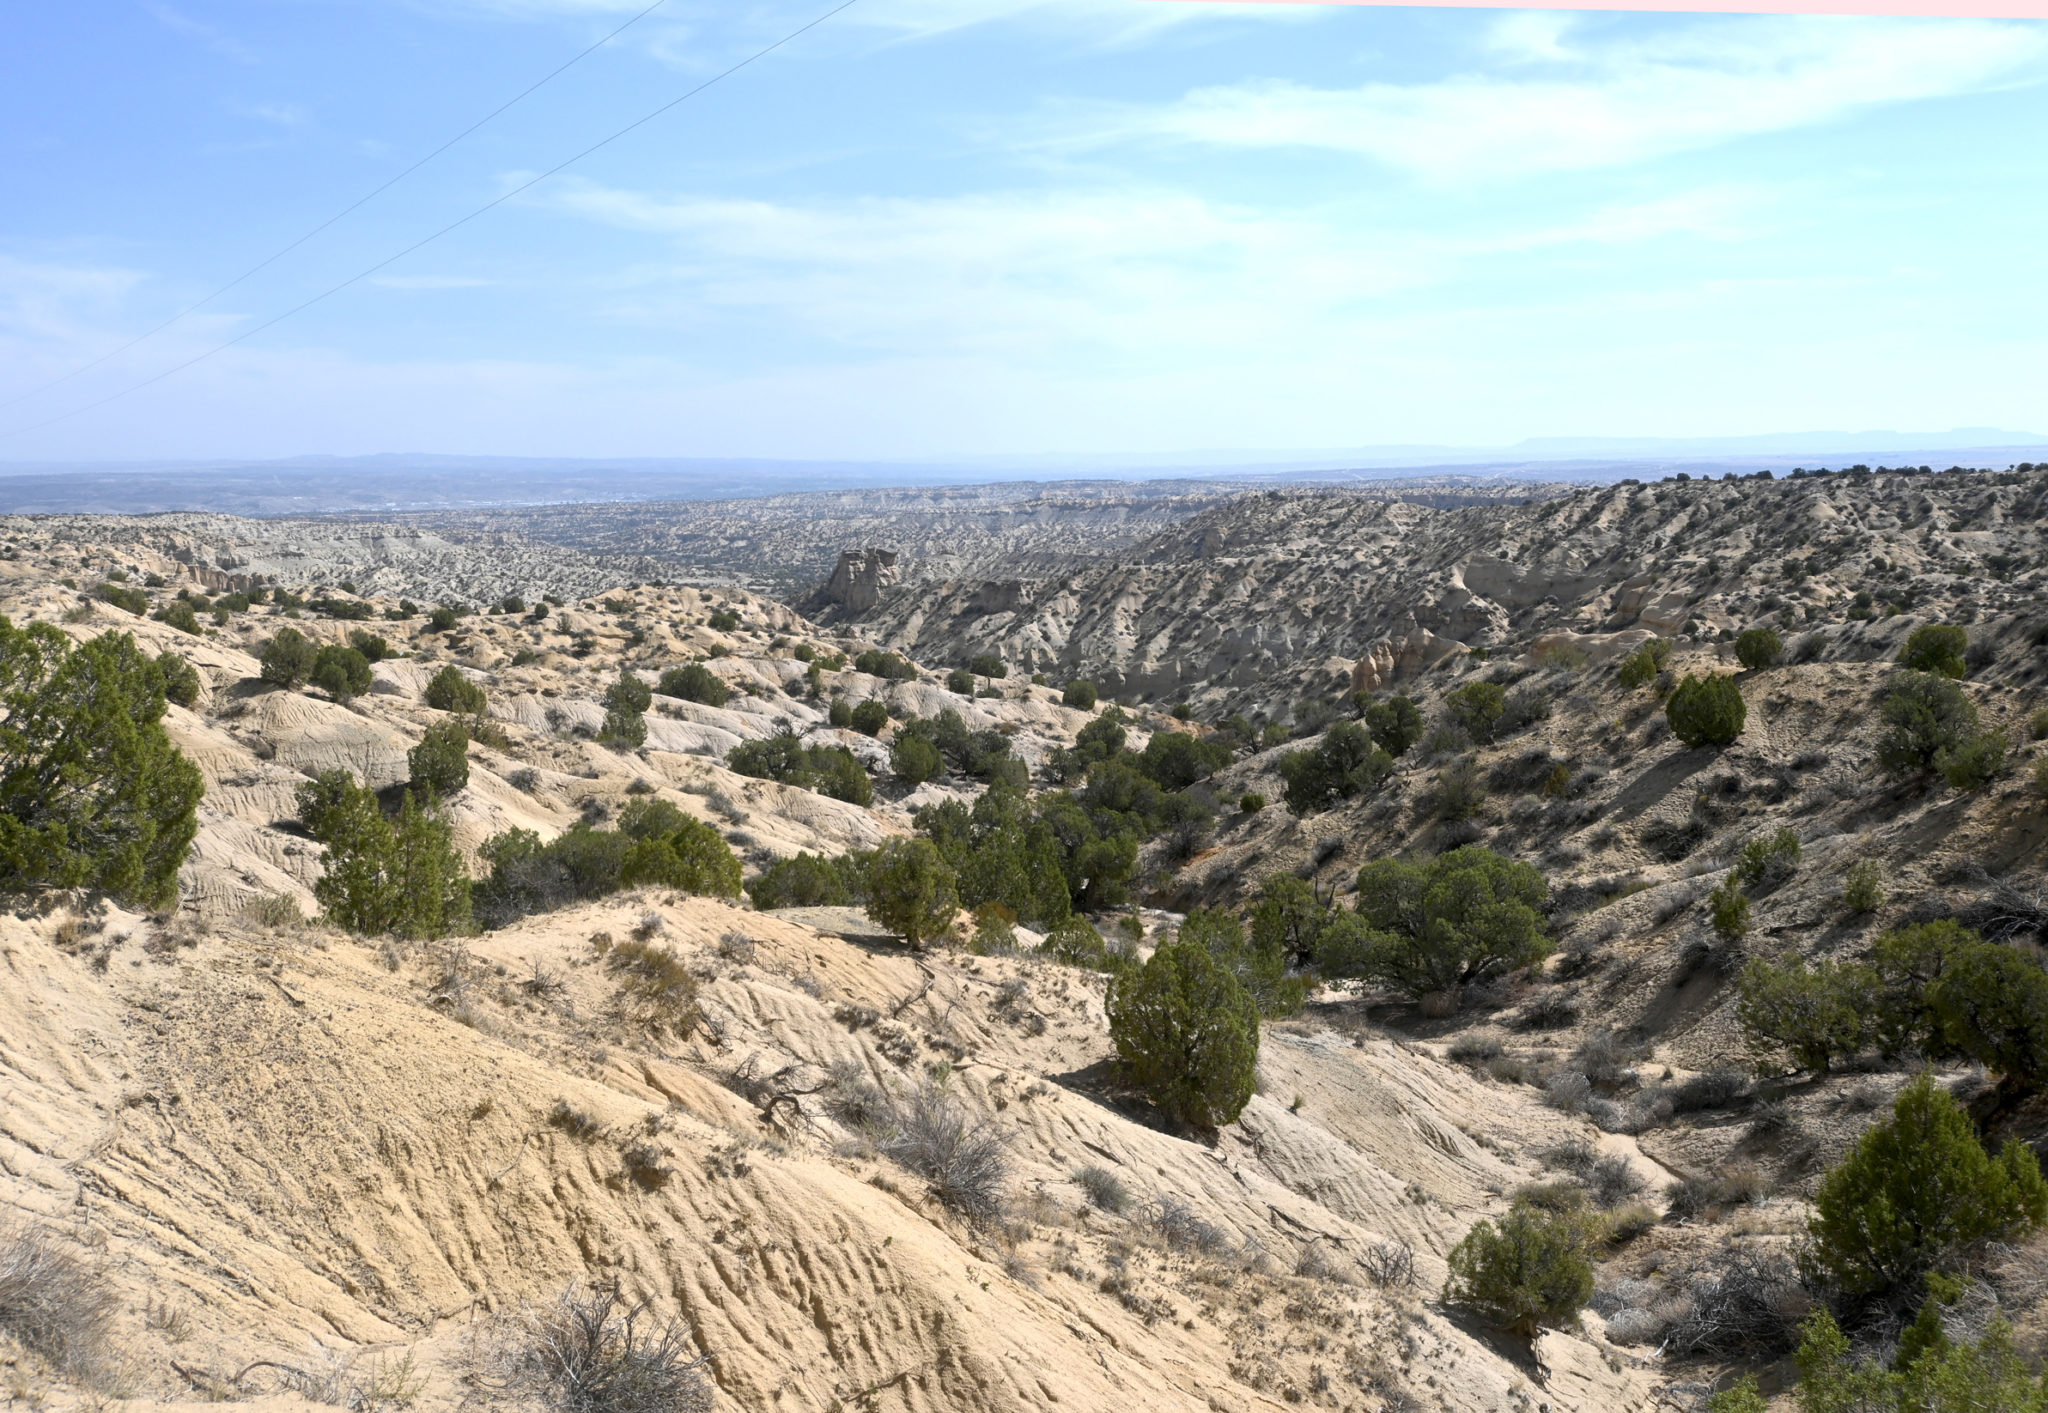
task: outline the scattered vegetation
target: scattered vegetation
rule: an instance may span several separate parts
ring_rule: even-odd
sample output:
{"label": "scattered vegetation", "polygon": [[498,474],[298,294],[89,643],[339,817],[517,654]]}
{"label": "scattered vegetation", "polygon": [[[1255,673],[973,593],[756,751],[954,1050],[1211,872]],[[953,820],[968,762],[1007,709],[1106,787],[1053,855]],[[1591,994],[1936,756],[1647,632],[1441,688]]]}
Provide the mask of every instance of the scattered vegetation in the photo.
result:
{"label": "scattered vegetation", "polygon": [[1924,1276],[1952,1254],[1979,1243],[2038,1228],[2048,1217],[2048,1188],[2032,1150],[2022,1142],[2009,1142],[1996,1157],[1987,1152],[1957,1102],[1924,1074],[1900,1092],[1890,1119],[1867,1130],[1850,1154],[1825,1176],[1815,1197],[1810,1244],[1801,1260],[1811,1279],[1850,1298],[1880,1297],[1917,1287]]}
{"label": "scattered vegetation", "polygon": [[453,664],[442,666],[429,681],[424,694],[427,706],[436,710],[471,716],[482,714],[487,708],[487,696],[483,688],[469,679]]}
{"label": "scattered vegetation", "polygon": [[476,912],[483,925],[498,929],[526,916],[647,884],[708,896],[737,897],[741,889],[741,863],[715,829],[659,798],[641,796],[623,807],[616,830],[599,829],[582,822],[545,844],[535,832],[518,828],[491,837],[478,852],[490,870],[476,888]]}
{"label": "scattered vegetation", "polygon": [[681,1321],[653,1319],[648,1303],[628,1304],[614,1283],[595,1286],[585,1293],[571,1287],[550,1304],[520,1313],[499,1357],[499,1382],[559,1413],[709,1413],[714,1406],[714,1389],[703,1371],[704,1357],[691,1358],[692,1340]]}
{"label": "scattered vegetation", "polygon": [[406,791],[396,821],[385,815],[375,793],[358,783],[350,771],[333,769],[298,787],[297,802],[302,823],[326,847],[325,870],[313,890],[331,923],[360,934],[432,939],[467,929],[471,915],[471,881],[432,796]]}
{"label": "scattered vegetation", "polygon": [[654,690],[664,696],[715,707],[723,707],[729,699],[730,690],[723,680],[700,663],[691,663],[668,669],[662,673]]}
{"label": "scattered vegetation", "polygon": [[1593,1294],[1593,1274],[1589,1256],[1589,1228],[1578,1213],[1549,1211],[1529,1203],[1519,1203],[1497,1221],[1480,1220],[1449,1254],[1450,1279],[1446,1287],[1446,1299],[1474,1310],[1484,1318],[1512,1332],[1532,1338],[1542,1325],[1571,1323]]}
{"label": "scattered vegetation", "polygon": [[1106,1000],[1111,1036],[1126,1072],[1168,1114],[1196,1129],[1211,1129],[1235,1120],[1252,1096],[1259,1043],[1259,1020],[1256,1006],[1247,991],[1201,947],[1169,943],[1157,949],[1146,963],[1113,976]]}
{"label": "scattered vegetation", "polygon": [[869,805],[874,794],[871,780],[855,756],[846,747],[829,745],[805,746],[793,732],[786,730],[762,739],[742,742],[731,749],[726,764],[738,774],[773,780],[859,805]]}
{"label": "scattered vegetation", "polygon": [[1666,716],[1674,736],[1689,749],[1704,746],[1726,747],[1738,739],[1746,720],[1746,704],[1734,679],[1726,675],[1710,675],[1703,678],[1687,674],[1673,691],[1666,704]]}
{"label": "scattered vegetation", "polygon": [[0,616],[0,892],[19,894],[41,889],[80,887],[103,891],[136,906],[161,911],[177,902],[178,874],[197,832],[197,807],[205,790],[199,770],[174,747],[162,724],[167,696],[164,670],[140,651],[131,635],[110,632],[76,645],[56,627],[41,622],[19,629]]}
{"label": "scattered vegetation", "polygon": [[1317,939],[1316,957],[1325,976],[1360,977],[1390,985],[1448,1014],[1460,1006],[1463,988],[1541,960],[1551,951],[1541,910],[1548,897],[1548,884],[1534,867],[1478,846],[1464,846],[1419,864],[1384,858],[1365,865],[1359,872],[1355,923],[1339,922]]}

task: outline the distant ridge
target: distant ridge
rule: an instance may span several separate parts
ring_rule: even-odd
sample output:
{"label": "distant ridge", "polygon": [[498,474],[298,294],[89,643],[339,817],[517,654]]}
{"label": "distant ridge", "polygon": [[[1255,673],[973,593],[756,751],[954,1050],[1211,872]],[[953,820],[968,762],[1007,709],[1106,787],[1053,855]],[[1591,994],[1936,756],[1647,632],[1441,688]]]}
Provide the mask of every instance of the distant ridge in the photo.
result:
{"label": "distant ridge", "polygon": [[1500,448],[1394,445],[1318,450],[1203,450],[1165,453],[883,460],[805,460],[762,458],[539,458],[402,453],[347,456],[81,463],[0,463],[0,514],[213,511],[246,515],[356,514],[633,501],[727,499],[801,492],[984,484],[1013,481],[1189,480],[1245,485],[1328,485],[1423,476],[1604,483],[1630,476],[1652,478],[1683,469],[1696,476],[1857,462],[2002,467],[2048,458],[2048,435],[1991,428],[1961,428],[1942,433],[1814,432],[1719,438],[1537,438]]}

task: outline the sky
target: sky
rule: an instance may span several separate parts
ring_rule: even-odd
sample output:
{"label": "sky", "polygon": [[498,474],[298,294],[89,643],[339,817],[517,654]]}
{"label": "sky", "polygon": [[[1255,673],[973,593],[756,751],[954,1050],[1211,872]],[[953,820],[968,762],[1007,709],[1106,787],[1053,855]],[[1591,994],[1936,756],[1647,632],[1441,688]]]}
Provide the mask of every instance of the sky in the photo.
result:
{"label": "sky", "polygon": [[274,327],[258,326],[474,211],[823,14],[840,0],[671,0],[405,180],[165,331],[61,382],[269,257],[643,10],[650,0],[95,0],[10,8],[0,34],[0,405],[0,462],[372,453],[889,459],[1435,444],[1490,447],[1542,436],[1742,436],[1809,429],[2048,428],[2048,22],[1172,3],[1168,0],[861,0],[617,141]]}

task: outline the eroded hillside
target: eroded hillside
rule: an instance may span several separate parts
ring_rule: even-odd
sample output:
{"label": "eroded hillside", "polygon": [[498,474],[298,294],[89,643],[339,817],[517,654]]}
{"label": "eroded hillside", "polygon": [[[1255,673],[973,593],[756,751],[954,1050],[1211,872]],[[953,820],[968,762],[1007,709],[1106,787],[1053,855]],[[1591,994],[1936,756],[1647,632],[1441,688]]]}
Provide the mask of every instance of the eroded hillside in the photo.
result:
{"label": "eroded hillside", "polygon": [[1887,611],[1973,623],[2035,613],[2045,584],[2041,530],[2048,507],[2040,474],[1953,474],[1661,482],[1586,489],[1529,503],[1441,509],[1339,492],[1264,492],[1205,511],[1135,547],[1114,564],[1038,577],[1023,573],[890,590],[855,621],[863,632],[936,664],[991,650],[1056,680],[1085,676],[1116,696],[1153,701],[1186,697],[1211,710],[1282,711],[1297,697],[1396,681],[1467,647],[1519,652],[1555,639],[1598,658],[1617,649],[1608,635],[1630,629],[1710,635],[1760,624],[1822,631],[1826,659],[1874,657],[1888,640],[1881,624],[1858,621]]}
{"label": "eroded hillside", "polygon": [[[1543,871],[1549,957],[1465,990],[1448,1016],[1382,987],[1337,979],[1261,1027],[1256,1092],[1237,1120],[1206,1136],[1170,1122],[1116,1067],[1099,971],[1052,959],[1032,929],[993,951],[905,946],[852,906],[774,909],[643,886],[435,942],[354,936],[311,919],[326,860],[299,817],[302,785],[340,767],[394,799],[438,711],[426,687],[448,665],[488,694],[463,785],[441,807],[464,860],[513,828],[546,840],[656,800],[717,831],[753,877],[802,851],[831,857],[912,835],[921,806],[980,799],[983,785],[956,768],[910,786],[891,760],[908,721],[949,711],[1002,743],[1044,803],[1099,711],[1062,705],[1065,668],[998,633],[957,643],[1009,654],[1010,676],[947,682],[956,655],[880,677],[851,664],[876,639],[918,643],[888,598],[854,636],[743,592],[624,584],[436,620],[323,570],[328,605],[204,605],[185,630],[152,615],[235,588],[229,569],[88,518],[0,525],[0,612],[84,639],[112,628],[193,665],[200,690],[165,723],[207,784],[177,909],[150,917],[77,893],[22,897],[0,931],[0,1207],[112,1294],[96,1356],[67,1368],[15,1346],[9,1396],[67,1406],[113,1397],[435,1407],[516,1399],[503,1355],[532,1309],[598,1281],[681,1323],[719,1409],[1681,1409],[1743,1367],[1783,1380],[1784,1334],[1807,1306],[1792,1265],[1814,1188],[1918,1066],[1869,1054],[1818,1076],[1751,1051],[1735,1015],[1741,968],[1783,954],[1852,960],[1901,923],[1954,915],[2021,948],[2040,946],[2048,815],[2035,781],[2042,658],[2038,478],[1625,487],[1532,507],[1447,511],[1335,497],[1262,497],[1199,515],[1102,579],[1122,606],[1068,643],[1149,642],[1162,663],[1190,643],[1268,665],[1270,681],[1189,673],[1191,720],[1134,708],[1127,748],[1179,734],[1219,746],[1221,762],[1183,792],[1203,806],[1143,844],[1129,905],[1091,920],[1133,958],[1175,937],[1193,907],[1245,907],[1279,877],[1346,911],[1362,864],[1482,844]],[[1598,1213],[1597,1282],[1590,1306],[1526,1341],[1442,1300],[1452,1247],[1519,1198]],[[1964,694],[2008,755],[1986,784],[1879,768],[1880,705],[1909,629],[1937,617],[1969,625]],[[1323,746],[1353,684],[1414,698],[1421,735],[1372,787],[1290,812],[1281,760]],[[1668,681],[1622,680],[1621,661],[1661,636],[1667,674],[1731,674],[1748,712],[1734,745],[1688,749],[1666,727]],[[388,651],[357,694],[263,682],[262,649],[288,626],[327,646],[374,634]],[[865,805],[735,771],[735,748],[783,738],[850,752],[875,783]],[[605,695],[624,667],[648,679],[691,661],[720,680],[723,706],[655,693],[640,746],[607,739]],[[952,1200],[914,1136],[928,1118],[997,1143],[993,1205]],[[2041,1354],[2040,1242],[1993,1253],[1976,1286]],[[1746,845],[1784,829],[1800,843],[1792,867],[1751,889],[1748,931],[1727,937],[1708,914]],[[1735,1269],[1758,1272],[1775,1322],[1747,1344],[1692,1340]],[[2005,1135],[2038,1139],[2048,1117],[1966,1064],[1939,1073]],[[1518,707],[1478,740],[1453,732],[1455,692],[1494,685]],[[1785,660],[1744,671],[1719,627],[1781,626]],[[1213,573],[1238,586],[1167,621],[1166,600]],[[871,732],[834,725],[833,706],[876,699],[890,709]],[[1883,879],[1875,904],[1844,902],[1853,865]],[[1396,641],[1370,618],[1407,603],[1416,629]],[[1263,706],[1272,734],[1228,727],[1225,711]],[[1296,642],[1333,648],[1309,666],[1278,666]]]}

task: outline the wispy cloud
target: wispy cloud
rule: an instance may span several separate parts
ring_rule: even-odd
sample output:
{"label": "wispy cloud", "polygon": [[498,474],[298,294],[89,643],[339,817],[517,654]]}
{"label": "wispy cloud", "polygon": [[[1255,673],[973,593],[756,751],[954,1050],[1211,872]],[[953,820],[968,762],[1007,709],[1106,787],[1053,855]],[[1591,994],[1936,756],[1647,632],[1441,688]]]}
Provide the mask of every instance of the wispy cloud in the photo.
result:
{"label": "wispy cloud", "polygon": [[248,45],[214,26],[189,16],[162,0],[139,0],[142,9],[166,27],[198,41],[214,51],[242,63],[255,63],[258,56]]}
{"label": "wispy cloud", "polygon": [[304,126],[310,121],[310,112],[302,105],[285,102],[260,102],[256,103],[229,103],[229,110],[239,115],[278,127],[293,128]]}
{"label": "wispy cloud", "polygon": [[670,236],[678,249],[674,261],[647,261],[617,279],[606,309],[613,318],[683,327],[737,311],[769,314],[775,326],[803,330],[843,351],[893,355],[989,355],[1050,362],[1075,356],[1181,362],[1212,357],[1242,358],[1250,348],[1325,346],[1350,338],[1390,299],[1453,281],[1471,263],[1547,247],[1620,244],[1686,236],[1726,239],[1740,235],[1760,197],[1744,189],[1709,189],[1602,207],[1572,219],[1466,234],[1378,223],[1355,209],[1292,212],[1233,205],[1166,188],[1001,192],[942,198],[861,199],[800,205],[646,193],[573,182],[550,198],[558,207],[617,228]]}
{"label": "wispy cloud", "polygon": [[1829,123],[1861,109],[2043,80],[2048,27],[1994,22],[1899,22],[1844,19],[1753,19],[1701,24],[1649,37],[1580,42],[1556,20],[1515,16],[1492,31],[1490,70],[1407,84],[1376,82],[1345,88],[1318,88],[1278,78],[1195,89],[1172,103],[1075,114],[1064,140],[1082,146],[1144,138],[1231,148],[1295,147],[1349,153],[1445,181],[1588,169],[1632,163],[1754,135]]}

